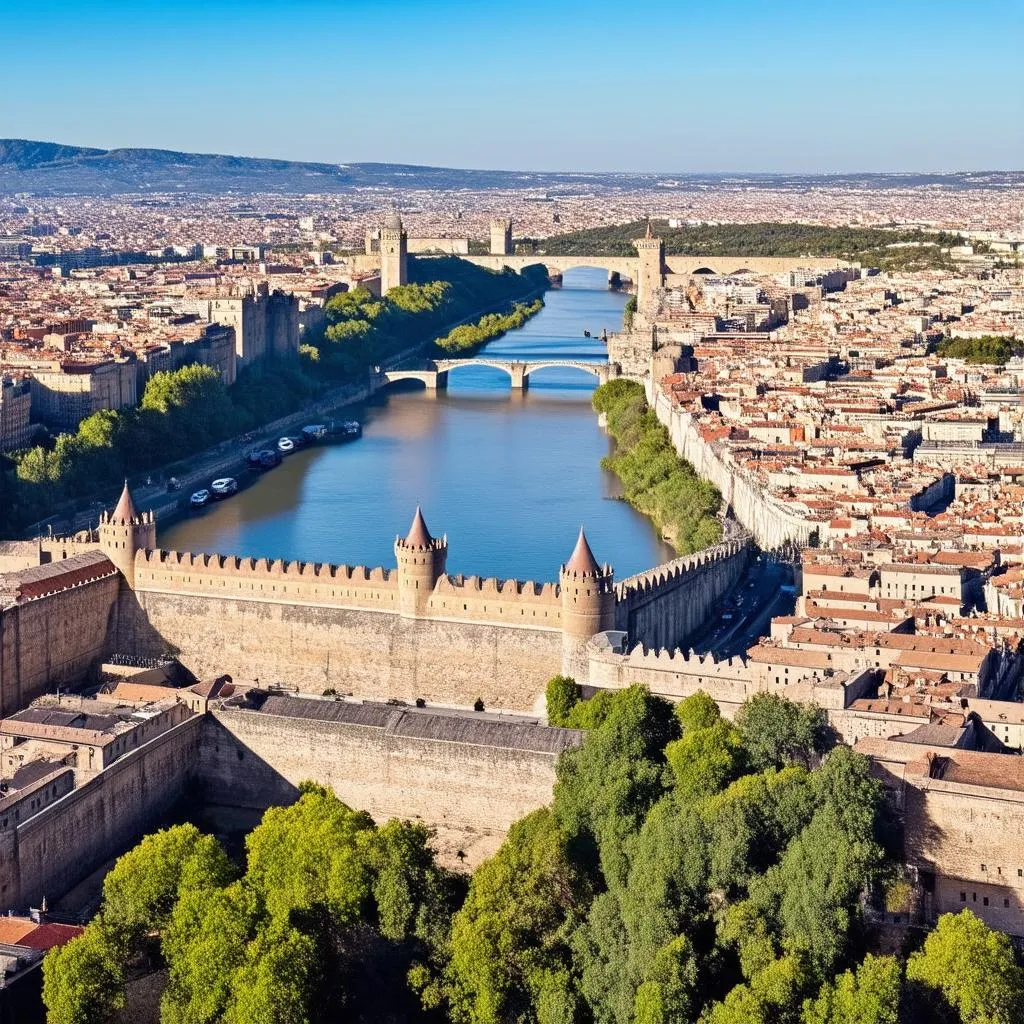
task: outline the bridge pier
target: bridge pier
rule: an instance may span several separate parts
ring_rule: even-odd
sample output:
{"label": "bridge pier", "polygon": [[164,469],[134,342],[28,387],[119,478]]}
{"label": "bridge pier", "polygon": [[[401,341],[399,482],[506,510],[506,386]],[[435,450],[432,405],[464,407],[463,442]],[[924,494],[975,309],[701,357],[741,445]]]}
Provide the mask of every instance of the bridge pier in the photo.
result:
{"label": "bridge pier", "polygon": [[512,390],[525,390],[528,386],[528,379],[526,373],[526,367],[525,363],[512,363],[509,368],[509,372]]}

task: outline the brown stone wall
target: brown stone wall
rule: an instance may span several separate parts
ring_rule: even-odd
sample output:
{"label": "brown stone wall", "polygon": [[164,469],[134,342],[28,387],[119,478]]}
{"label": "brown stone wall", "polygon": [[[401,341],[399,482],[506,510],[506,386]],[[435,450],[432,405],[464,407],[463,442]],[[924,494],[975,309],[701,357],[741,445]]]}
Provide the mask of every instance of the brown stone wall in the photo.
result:
{"label": "brown stone wall", "polygon": [[968,908],[992,926],[1011,934],[1024,935],[1024,804],[1014,792],[944,782],[938,779],[922,780],[920,788],[908,779],[904,790],[906,860],[910,864],[935,873],[936,884],[931,908],[933,915]]}
{"label": "brown stone wall", "polygon": [[259,809],[295,800],[299,783],[309,779],[328,786],[349,806],[366,810],[380,823],[394,817],[423,821],[443,834],[442,843],[455,835],[471,862],[494,849],[513,821],[551,801],[556,761],[555,754],[395,735],[384,729],[345,723],[289,718],[249,711],[221,710],[206,716],[200,766],[207,804]]}
{"label": "brown stone wall", "polygon": [[195,716],[121,758],[110,767],[15,829],[9,828],[0,835],[0,910],[38,904],[45,897],[52,900],[67,891],[103,862],[136,842],[182,795],[186,783],[198,764],[202,717]]}
{"label": "brown stone wall", "polygon": [[218,597],[199,597],[142,591],[124,598],[118,630],[117,649],[151,657],[169,650],[178,652],[183,663],[202,679],[228,672],[240,683],[280,684],[318,695],[328,688],[375,700],[425,698],[428,702],[470,706],[480,697],[489,708],[531,709],[548,681],[561,667],[561,633],[553,630],[503,627],[467,622],[404,619],[394,614]]}
{"label": "brown stone wall", "polygon": [[120,586],[120,576],[108,576],[47,596],[12,606],[0,611],[0,717],[11,714],[42,694],[60,686],[76,683],[93,672],[102,661]]}

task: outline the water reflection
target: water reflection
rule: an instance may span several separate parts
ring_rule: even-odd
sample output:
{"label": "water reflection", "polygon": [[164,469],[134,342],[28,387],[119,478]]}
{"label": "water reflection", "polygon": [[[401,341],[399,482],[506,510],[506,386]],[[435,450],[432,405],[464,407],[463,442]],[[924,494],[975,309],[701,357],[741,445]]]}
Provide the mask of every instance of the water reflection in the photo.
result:
{"label": "water reflection", "polygon": [[[620,578],[670,557],[647,520],[616,500],[618,482],[598,465],[610,447],[589,406],[595,378],[576,369],[552,368],[535,372],[526,392],[511,391],[507,374],[489,367],[471,367],[451,373],[448,390],[434,393],[413,384],[397,386],[352,412],[364,422],[364,438],[352,444],[311,449],[294,455],[240,494],[162,532],[161,544],[171,548],[369,565],[393,565],[393,536],[406,530],[416,503],[422,504],[431,529],[449,534],[449,572],[551,580],[571,549],[581,522],[585,524],[598,558],[612,561]],[[565,288],[547,293],[545,309],[522,328],[488,345],[479,355],[499,359],[605,359],[600,337],[585,339],[582,332],[619,329],[625,296],[606,291],[602,271],[567,273]]]}

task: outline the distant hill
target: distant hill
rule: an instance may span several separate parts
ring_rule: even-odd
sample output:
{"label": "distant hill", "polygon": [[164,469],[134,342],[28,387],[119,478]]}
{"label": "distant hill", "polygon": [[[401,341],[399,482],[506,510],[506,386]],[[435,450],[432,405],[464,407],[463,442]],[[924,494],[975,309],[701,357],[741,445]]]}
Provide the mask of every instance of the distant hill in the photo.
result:
{"label": "distant hill", "polygon": [[107,150],[20,139],[0,139],[0,195],[23,192],[47,195],[109,195],[152,192],[214,194],[269,192],[292,194],[346,192],[359,187],[396,187],[456,190],[513,189],[537,194],[540,200],[548,190],[579,195],[600,193],[606,190],[654,189],[684,193],[709,186],[744,188],[761,185],[801,189],[816,185],[887,189],[931,185],[952,189],[987,187],[1000,188],[1024,182],[1024,175],[1014,172],[982,172],[958,174],[863,174],[835,175],[707,174],[667,174],[611,172],[539,172],[457,169],[412,165],[375,163],[332,164],[130,148]]}

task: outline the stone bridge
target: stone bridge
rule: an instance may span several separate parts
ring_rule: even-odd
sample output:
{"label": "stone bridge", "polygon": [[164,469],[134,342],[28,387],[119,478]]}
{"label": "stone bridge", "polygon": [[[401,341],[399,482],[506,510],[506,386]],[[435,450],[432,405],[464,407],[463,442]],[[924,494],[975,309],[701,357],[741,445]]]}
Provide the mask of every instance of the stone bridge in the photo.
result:
{"label": "stone bridge", "polygon": [[384,370],[381,375],[389,383],[405,380],[419,380],[430,390],[447,388],[449,373],[465,366],[485,366],[500,370],[509,376],[512,389],[527,389],[530,375],[538,371],[549,368],[567,368],[576,369],[595,376],[600,385],[620,375],[619,367],[614,363],[577,360],[506,361],[483,358],[464,358],[460,359],[443,359],[431,361],[427,366]]}
{"label": "stone bridge", "polygon": [[[729,254],[716,256],[666,255],[661,269],[665,276],[683,277],[703,273],[730,275],[746,270],[756,274],[774,274],[787,272],[798,267],[823,271],[851,265],[845,261],[834,258],[796,257],[759,257]],[[586,267],[606,270],[611,278],[616,275],[620,280],[639,281],[641,258],[588,255],[574,256],[538,255],[498,255],[464,256],[460,258],[479,266],[495,270],[507,268],[520,272],[527,266],[543,265],[552,277],[560,276],[567,270]]]}

